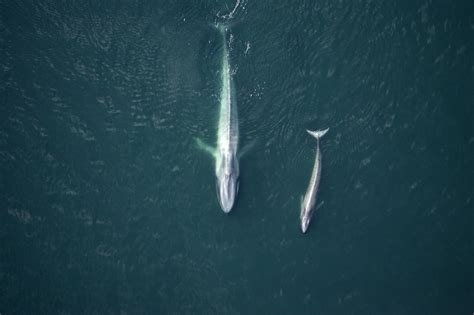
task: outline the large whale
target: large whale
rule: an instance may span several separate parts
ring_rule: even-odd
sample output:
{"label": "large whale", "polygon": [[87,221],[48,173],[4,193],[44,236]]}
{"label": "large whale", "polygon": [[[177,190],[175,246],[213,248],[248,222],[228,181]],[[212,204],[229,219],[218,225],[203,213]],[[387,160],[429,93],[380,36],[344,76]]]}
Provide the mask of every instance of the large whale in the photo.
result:
{"label": "large whale", "polygon": [[217,188],[217,194],[220,206],[225,213],[229,213],[235,202],[239,187],[239,173],[240,175],[237,153],[239,138],[238,117],[237,112],[235,90],[230,67],[226,36],[227,30],[227,26],[220,24],[217,27],[222,36],[224,44],[223,47],[222,60],[220,73],[221,77],[220,108],[217,139],[217,145],[215,149],[197,139],[198,146],[210,153],[215,159],[215,172]]}
{"label": "large whale", "polygon": [[301,222],[301,229],[303,233],[306,233],[310,223],[312,216],[314,207],[316,203],[318,187],[319,185],[321,173],[321,166],[322,156],[320,151],[319,142],[320,138],[324,136],[328,132],[329,128],[324,130],[314,131],[307,130],[308,133],[317,139],[317,148],[315,162],[313,169],[311,178],[305,195],[302,201],[301,206],[300,218]]}

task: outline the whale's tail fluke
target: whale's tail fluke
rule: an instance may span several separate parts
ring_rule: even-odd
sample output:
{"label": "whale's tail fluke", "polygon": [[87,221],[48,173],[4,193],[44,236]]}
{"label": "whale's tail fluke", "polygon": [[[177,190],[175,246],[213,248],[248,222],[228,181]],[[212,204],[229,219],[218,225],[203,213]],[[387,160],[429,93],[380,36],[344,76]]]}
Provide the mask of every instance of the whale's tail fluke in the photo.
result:
{"label": "whale's tail fluke", "polygon": [[329,130],[329,128],[326,128],[328,129],[314,131],[308,130],[307,131],[307,132],[319,141],[319,139],[323,137]]}

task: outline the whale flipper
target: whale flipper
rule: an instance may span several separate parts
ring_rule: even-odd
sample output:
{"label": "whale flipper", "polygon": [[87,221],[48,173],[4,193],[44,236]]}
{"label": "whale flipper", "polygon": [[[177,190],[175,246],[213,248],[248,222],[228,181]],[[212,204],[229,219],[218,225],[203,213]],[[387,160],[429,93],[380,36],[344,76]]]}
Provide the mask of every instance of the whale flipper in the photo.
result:
{"label": "whale flipper", "polygon": [[257,141],[253,140],[245,145],[241,148],[238,154],[238,158],[240,159],[250,151],[254,146],[256,142]]}
{"label": "whale flipper", "polygon": [[216,149],[202,141],[200,138],[196,138],[195,137],[196,143],[198,147],[199,148],[213,156],[215,159],[216,155]]}

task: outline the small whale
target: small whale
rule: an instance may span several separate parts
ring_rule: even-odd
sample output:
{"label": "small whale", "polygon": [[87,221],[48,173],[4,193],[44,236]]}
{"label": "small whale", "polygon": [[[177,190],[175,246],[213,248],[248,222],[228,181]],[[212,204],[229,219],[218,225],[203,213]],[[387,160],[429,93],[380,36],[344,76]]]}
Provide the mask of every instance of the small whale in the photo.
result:
{"label": "small whale", "polygon": [[303,233],[306,233],[310,223],[312,216],[314,207],[316,203],[318,187],[319,185],[321,173],[321,163],[322,157],[319,145],[319,140],[328,132],[329,128],[324,130],[313,131],[307,130],[308,133],[317,139],[317,148],[315,162],[312,173],[308,188],[304,197],[302,200],[301,207],[300,217],[301,223],[301,229]]}
{"label": "small whale", "polygon": [[237,153],[239,137],[238,119],[234,84],[232,77],[226,38],[227,26],[220,23],[217,27],[221,34],[224,42],[222,59],[221,72],[220,112],[219,119],[217,141],[217,147],[214,148],[197,139],[197,143],[200,148],[210,153],[215,158],[215,170],[218,200],[222,210],[226,213],[230,212],[235,202],[239,188],[239,177],[240,173]]}

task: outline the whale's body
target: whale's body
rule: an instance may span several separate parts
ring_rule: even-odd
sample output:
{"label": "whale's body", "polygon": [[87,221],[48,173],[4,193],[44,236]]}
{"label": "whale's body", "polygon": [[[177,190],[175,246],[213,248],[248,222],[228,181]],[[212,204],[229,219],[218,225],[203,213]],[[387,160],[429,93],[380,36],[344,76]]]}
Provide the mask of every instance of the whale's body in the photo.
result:
{"label": "whale's body", "polygon": [[321,172],[321,165],[322,157],[321,152],[319,146],[319,142],[320,138],[326,134],[329,129],[324,129],[326,130],[314,131],[307,130],[308,133],[317,139],[317,150],[315,160],[315,162],[309,184],[305,195],[302,201],[301,206],[300,218],[301,222],[301,228],[303,233],[306,233],[310,223],[312,216],[314,207],[316,203],[317,198],[317,194],[320,180]]}
{"label": "whale's body", "polygon": [[237,157],[237,153],[239,136],[237,108],[234,85],[232,78],[229,60],[229,55],[226,42],[226,29],[223,25],[218,27],[223,36],[224,42],[222,62],[221,75],[222,86],[220,96],[220,109],[217,141],[215,173],[217,182],[217,192],[220,205],[223,211],[227,213],[232,209],[239,187],[239,165]]}
{"label": "whale's body", "polygon": [[240,173],[237,153],[239,138],[238,119],[235,92],[229,60],[229,53],[227,48],[226,33],[227,27],[219,24],[218,28],[223,37],[224,42],[220,75],[221,75],[220,108],[218,127],[217,142],[216,148],[211,148],[198,140],[198,144],[204,149],[212,154],[215,159],[215,174],[216,178],[217,194],[220,206],[225,213],[229,213],[233,207],[239,188],[239,177]]}

